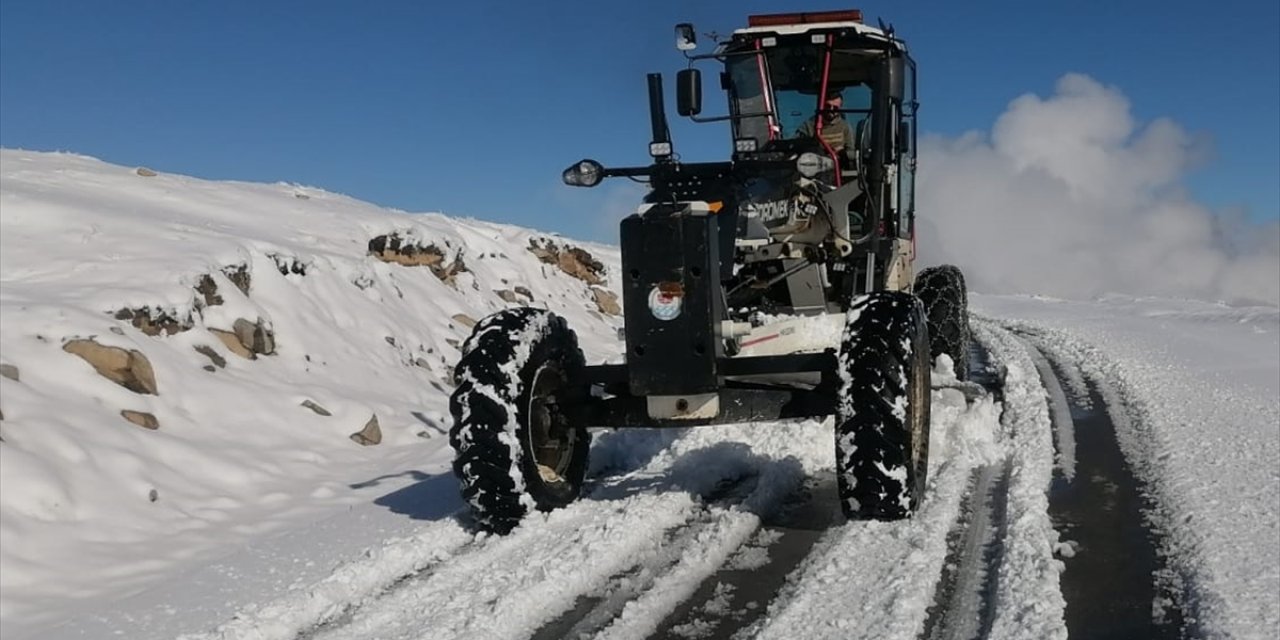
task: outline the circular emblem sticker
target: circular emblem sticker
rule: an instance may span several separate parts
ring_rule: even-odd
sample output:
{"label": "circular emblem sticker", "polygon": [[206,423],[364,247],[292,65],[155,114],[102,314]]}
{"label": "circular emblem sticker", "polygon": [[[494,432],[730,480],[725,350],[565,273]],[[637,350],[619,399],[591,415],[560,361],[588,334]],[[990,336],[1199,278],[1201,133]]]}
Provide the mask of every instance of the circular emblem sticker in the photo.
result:
{"label": "circular emblem sticker", "polygon": [[654,317],[660,320],[669,321],[678,317],[682,309],[682,292],[675,287],[664,287],[660,285],[654,287],[649,294],[648,303]]}

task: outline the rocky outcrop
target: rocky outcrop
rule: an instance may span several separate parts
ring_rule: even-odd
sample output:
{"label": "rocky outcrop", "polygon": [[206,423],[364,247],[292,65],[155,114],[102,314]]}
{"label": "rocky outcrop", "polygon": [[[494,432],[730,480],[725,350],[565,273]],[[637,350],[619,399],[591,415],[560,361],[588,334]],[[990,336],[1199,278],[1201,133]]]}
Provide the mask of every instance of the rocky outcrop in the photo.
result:
{"label": "rocky outcrop", "polygon": [[605,282],[604,278],[605,266],[588,252],[580,248],[566,244],[562,247],[549,238],[531,238],[528,250],[544,263],[556,265],[561,271],[590,285],[599,285]]}
{"label": "rocky outcrop", "polygon": [[[385,262],[414,267],[425,266],[441,281],[453,287],[457,274],[468,271],[460,250],[454,252],[446,239],[444,243],[446,248],[442,249],[435,243],[424,243],[419,239],[394,233],[377,236],[368,242],[368,253]],[[449,259],[451,252],[453,257]]]}
{"label": "rocky outcrop", "polygon": [[20,374],[19,370],[16,366],[9,364],[0,364],[0,376],[6,377],[14,381],[20,381]]}
{"label": "rocky outcrop", "polygon": [[87,362],[102,376],[136,393],[158,395],[158,390],[153,369],[148,359],[139,351],[101,345],[92,339],[76,339],[65,343],[62,350],[78,356]]}
{"label": "rocky outcrop", "polygon": [[191,315],[179,318],[173,312],[160,309],[153,309],[147,306],[133,309],[127,308],[116,311],[114,315],[116,319],[129,321],[133,326],[149,336],[157,336],[161,334],[172,335],[190,330],[194,324]]}

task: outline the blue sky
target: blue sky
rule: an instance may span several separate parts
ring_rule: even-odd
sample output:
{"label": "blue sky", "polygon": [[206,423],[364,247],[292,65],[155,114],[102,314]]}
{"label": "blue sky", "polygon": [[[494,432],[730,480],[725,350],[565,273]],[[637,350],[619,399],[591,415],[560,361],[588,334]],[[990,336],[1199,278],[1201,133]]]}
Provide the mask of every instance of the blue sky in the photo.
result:
{"label": "blue sky", "polygon": [[[685,62],[673,46],[672,25],[691,20],[702,33],[743,27],[746,14],[841,7],[795,2],[467,2],[134,2],[2,0],[0,4],[0,145],[11,148],[75,151],[113,162],[214,179],[298,182],[411,211],[445,211],[607,241],[615,240],[614,216],[603,214],[634,203],[635,189],[624,184],[588,192],[559,185],[560,169],[583,156],[617,165],[645,163],[648,133],[644,73],[660,71],[671,77]],[[988,130],[1014,97],[1030,92],[1047,97],[1063,73],[1080,72],[1125,93],[1140,124],[1164,116],[1210,142],[1213,152],[1185,183],[1197,199],[1216,208],[1244,208],[1256,219],[1280,219],[1280,4],[1272,0],[1201,2],[1088,2],[1065,3],[857,2],[871,22],[882,16],[907,40],[920,66],[921,130],[946,135]],[[726,125],[681,122],[671,109],[676,147],[689,160],[718,160],[729,143]],[[709,96],[708,111],[720,109],[716,96]]]}

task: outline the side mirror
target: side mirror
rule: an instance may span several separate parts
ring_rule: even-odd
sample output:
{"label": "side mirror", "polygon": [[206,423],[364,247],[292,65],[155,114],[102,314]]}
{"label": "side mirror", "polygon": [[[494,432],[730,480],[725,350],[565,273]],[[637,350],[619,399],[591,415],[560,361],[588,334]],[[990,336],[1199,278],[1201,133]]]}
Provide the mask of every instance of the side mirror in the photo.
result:
{"label": "side mirror", "polygon": [[676,84],[677,94],[677,110],[680,115],[686,117],[695,116],[701,113],[701,82],[700,71],[695,68],[687,68],[677,72]]}
{"label": "side mirror", "polygon": [[695,30],[692,24],[688,23],[681,23],[676,25],[675,29],[677,49],[681,51],[690,51],[697,47]]}

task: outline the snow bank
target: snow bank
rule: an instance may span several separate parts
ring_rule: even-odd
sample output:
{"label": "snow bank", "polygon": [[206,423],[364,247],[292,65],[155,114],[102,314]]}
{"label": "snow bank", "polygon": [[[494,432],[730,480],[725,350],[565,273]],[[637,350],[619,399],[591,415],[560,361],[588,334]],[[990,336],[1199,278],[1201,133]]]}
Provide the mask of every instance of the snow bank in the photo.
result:
{"label": "snow bank", "polygon": [[[104,594],[126,595],[230,542],[260,535],[299,513],[358,498],[360,485],[371,477],[444,472],[412,466],[415,455],[424,461],[446,444],[452,369],[472,321],[510,305],[533,305],[561,313],[579,333],[589,363],[614,358],[618,319],[597,302],[616,286],[618,249],[486,222],[388,210],[323,190],[298,185],[214,182],[117,166],[78,155],[1,150],[0,155],[0,360],[7,375],[0,379],[0,593],[0,613],[7,633],[36,628],[59,617],[73,602]],[[63,346],[74,338],[141,354],[154,378],[154,393],[139,393],[108,379]],[[441,256],[435,266],[394,264],[371,256],[370,241],[389,234]],[[595,259],[594,271],[546,250],[577,246]],[[123,410],[152,417],[151,430],[126,421]]]}

